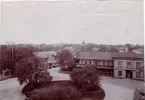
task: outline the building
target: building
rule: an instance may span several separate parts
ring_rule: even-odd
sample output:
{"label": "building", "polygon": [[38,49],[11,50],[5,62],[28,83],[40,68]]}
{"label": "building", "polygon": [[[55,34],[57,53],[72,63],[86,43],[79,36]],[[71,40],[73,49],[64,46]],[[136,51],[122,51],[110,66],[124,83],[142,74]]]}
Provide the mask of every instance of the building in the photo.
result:
{"label": "building", "polygon": [[119,52],[128,52],[129,50],[129,48],[125,46],[123,46],[119,48]]}
{"label": "building", "polygon": [[83,52],[79,55],[77,59],[79,60],[76,66],[77,67],[84,67],[88,66],[89,67],[95,67],[97,70],[98,68],[98,70],[101,75],[108,76],[113,76],[113,66],[112,53],[110,52],[99,52],[93,51],[91,52]]}
{"label": "building", "polygon": [[100,75],[106,76],[110,76],[118,78],[130,78],[138,80],[144,80],[144,55],[140,54],[137,54],[133,52],[101,52],[91,51],[93,52],[83,52],[79,55],[77,59],[78,59],[78,64],[77,62],[76,67],[80,67],[78,68],[85,67],[94,67],[99,70]]}
{"label": "building", "polygon": [[144,78],[144,57],[143,57],[144,55],[133,53],[135,52],[120,52],[122,53],[118,53],[114,54],[112,58],[114,62],[114,77],[121,78],[130,78],[134,79],[143,80]]}
{"label": "building", "polygon": [[35,52],[35,54],[37,57],[44,58],[48,66],[48,68],[58,67],[57,66],[58,62],[56,58],[56,53],[58,52],[54,51],[44,51],[40,52]]}
{"label": "building", "polygon": [[133,50],[133,52],[135,52],[137,54],[144,54],[144,48],[141,48]]}

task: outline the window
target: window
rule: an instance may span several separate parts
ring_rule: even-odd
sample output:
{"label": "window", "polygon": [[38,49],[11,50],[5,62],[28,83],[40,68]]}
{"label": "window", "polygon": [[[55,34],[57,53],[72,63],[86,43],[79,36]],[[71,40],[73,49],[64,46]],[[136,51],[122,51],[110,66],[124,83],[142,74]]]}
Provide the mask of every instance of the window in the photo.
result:
{"label": "window", "polygon": [[129,61],[127,61],[127,67],[131,67],[131,62]]}
{"label": "window", "polygon": [[104,64],[105,66],[105,61],[101,61],[103,66]]}
{"label": "window", "polygon": [[110,61],[110,66],[112,66],[112,63]]}
{"label": "window", "polygon": [[98,65],[99,65],[99,61],[96,61],[95,64]]}
{"label": "window", "polygon": [[91,61],[87,60],[87,64],[90,64],[90,62]]}
{"label": "window", "polygon": [[122,65],[122,61],[118,61],[118,67],[120,67],[121,69]]}
{"label": "window", "polygon": [[103,61],[100,61],[100,65],[103,65]]}
{"label": "window", "polygon": [[105,65],[108,65],[108,63],[109,62],[105,61]]}
{"label": "window", "polygon": [[136,72],[136,76],[137,78],[141,78],[141,72]]}
{"label": "window", "polygon": [[82,60],[81,61],[80,59],[79,64],[82,64]]}
{"label": "window", "polygon": [[98,64],[96,65],[100,65],[100,61],[95,62]]}
{"label": "window", "polygon": [[85,60],[81,60],[81,64],[85,64]]}
{"label": "window", "polygon": [[87,60],[84,60],[84,64],[87,64]]}
{"label": "window", "polygon": [[136,62],[136,67],[137,69],[141,68],[141,62]]}
{"label": "window", "polygon": [[122,76],[122,71],[118,71],[118,76]]}
{"label": "window", "polygon": [[94,65],[94,61],[91,61],[91,64]]}

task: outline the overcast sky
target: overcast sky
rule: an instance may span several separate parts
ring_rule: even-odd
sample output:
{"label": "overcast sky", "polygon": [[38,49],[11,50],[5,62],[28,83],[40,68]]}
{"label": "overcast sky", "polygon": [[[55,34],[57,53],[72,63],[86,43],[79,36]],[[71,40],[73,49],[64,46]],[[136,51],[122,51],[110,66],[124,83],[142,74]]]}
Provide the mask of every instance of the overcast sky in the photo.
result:
{"label": "overcast sky", "polygon": [[0,43],[6,43],[7,41],[11,41],[15,43],[26,43],[39,44],[44,43],[48,44],[63,43],[81,43],[82,41],[95,43],[102,44],[121,44],[128,43],[139,44],[143,44],[143,39],[144,34],[143,29],[143,0],[116,0],[104,1],[88,0],[86,3],[85,0],[78,0],[74,1],[72,0],[68,2],[51,1],[47,2],[21,2],[1,2],[2,9],[1,18],[2,23],[1,26],[2,31],[0,34]]}

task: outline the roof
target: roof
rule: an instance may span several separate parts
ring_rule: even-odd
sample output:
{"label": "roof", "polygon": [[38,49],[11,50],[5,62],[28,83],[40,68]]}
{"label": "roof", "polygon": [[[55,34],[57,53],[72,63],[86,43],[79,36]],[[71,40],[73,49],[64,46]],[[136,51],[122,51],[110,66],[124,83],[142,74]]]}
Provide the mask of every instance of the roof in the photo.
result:
{"label": "roof", "polygon": [[94,51],[90,52],[82,52],[78,57],[78,59],[92,59],[105,60],[112,60],[112,53],[110,52],[99,52]]}
{"label": "roof", "polygon": [[40,52],[35,52],[34,55],[38,56],[36,57],[44,58],[48,58],[48,57],[53,55],[56,56],[57,52],[55,51],[44,51]]}
{"label": "roof", "polygon": [[129,59],[136,58],[142,58],[140,59],[144,58],[144,55],[140,54],[137,54],[133,52],[102,52],[92,51],[90,52],[82,52],[78,57],[78,59],[90,59],[105,60],[111,60],[117,58],[125,58]]}
{"label": "roof", "polygon": [[138,54],[144,54],[144,49],[142,48],[140,48],[138,49],[132,51]]}
{"label": "roof", "polygon": [[115,58],[130,58],[128,59],[132,58],[130,59],[135,58],[144,58],[144,55],[142,54],[137,54],[134,52],[121,52],[117,53],[114,53],[112,57]]}

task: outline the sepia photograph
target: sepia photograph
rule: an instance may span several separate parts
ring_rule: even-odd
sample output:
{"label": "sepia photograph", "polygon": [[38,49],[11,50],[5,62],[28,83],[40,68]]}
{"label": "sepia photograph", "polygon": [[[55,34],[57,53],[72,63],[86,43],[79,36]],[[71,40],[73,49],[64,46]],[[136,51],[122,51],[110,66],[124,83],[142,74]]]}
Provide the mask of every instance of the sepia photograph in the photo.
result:
{"label": "sepia photograph", "polygon": [[0,73],[0,100],[145,100],[145,85],[144,81],[145,77],[144,60],[144,0],[1,0],[0,3]]}

